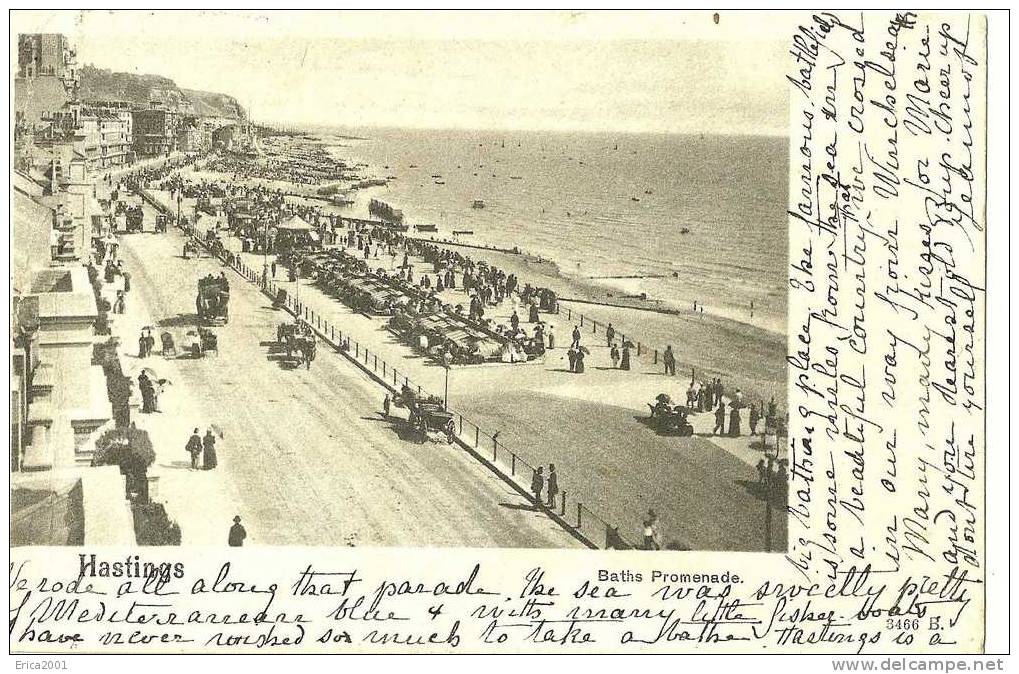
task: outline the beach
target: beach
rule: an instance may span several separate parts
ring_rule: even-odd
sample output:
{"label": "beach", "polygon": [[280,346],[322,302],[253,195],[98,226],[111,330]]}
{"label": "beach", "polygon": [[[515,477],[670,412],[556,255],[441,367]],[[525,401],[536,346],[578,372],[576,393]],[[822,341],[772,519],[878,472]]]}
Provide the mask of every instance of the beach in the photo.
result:
{"label": "beach", "polygon": [[[784,335],[786,323],[786,235],[787,151],[785,138],[741,136],[683,136],[679,135],[512,133],[372,129],[352,131],[362,139],[337,138],[322,130],[313,142],[329,147],[333,157],[357,168],[360,176],[387,179],[387,185],[354,191],[352,212],[366,212],[369,199],[380,199],[404,212],[407,225],[433,224],[438,232],[426,235],[467,244],[513,249],[554,261],[563,277],[582,282],[586,292],[619,304],[625,296],[645,296],[664,309],[687,310],[696,302],[705,312]],[[476,199],[485,207],[473,208]]]}
{"label": "beach", "polygon": [[[699,378],[719,376],[759,401],[774,397],[781,408],[785,408],[786,375],[785,282],[758,280],[775,271],[763,268],[746,280],[768,290],[760,295],[752,317],[748,308],[731,307],[728,290],[717,301],[706,294],[710,288],[700,287],[684,294],[700,297],[697,311],[693,311],[693,300],[682,299],[675,289],[684,286],[683,279],[659,273],[637,278],[592,278],[569,269],[568,264],[552,258],[563,251],[584,251],[585,241],[573,242],[564,235],[540,255],[527,251],[526,238],[513,238],[510,230],[479,230],[479,237],[453,239],[450,227],[433,233],[408,231],[410,237],[430,241],[516,274],[525,282],[553,290],[569,310],[603,326],[609,323],[653,353],[672,345],[681,369]],[[349,138],[337,139],[329,135],[313,135],[286,141],[294,146],[328,147],[349,166],[366,163],[356,149],[367,141]],[[347,217],[370,218],[367,203],[370,195],[384,194],[390,188],[373,188],[350,193],[356,204],[346,207],[332,206],[318,199],[291,196],[290,201],[318,207],[321,211]],[[275,180],[205,171],[194,171],[196,179],[223,179],[235,184],[261,186],[295,195],[315,196],[315,188]],[[631,271],[646,258],[616,260],[604,267],[603,271]],[[776,286],[782,286],[782,302],[767,303]],[[395,169],[395,164],[381,164],[375,174]],[[786,251],[783,243],[781,259],[784,273]],[[376,169],[361,166],[357,170],[364,172]],[[409,223],[416,221],[410,208]],[[508,184],[517,185],[521,180],[509,180]],[[696,280],[702,281],[711,276],[705,274]],[[767,259],[773,267],[775,255]]]}
{"label": "beach", "polygon": [[[768,504],[757,491],[759,463],[766,455],[784,459],[786,452],[775,441],[747,436],[745,411],[741,437],[716,434],[713,412],[692,413],[693,437],[660,435],[647,425],[648,406],[660,393],[682,402],[691,380],[722,379],[729,400],[733,394],[758,407],[775,397],[780,414],[784,409],[785,372],[784,337],[761,327],[704,312],[669,308],[649,299],[610,297],[599,283],[567,274],[551,259],[496,247],[435,242],[519,277],[520,282],[554,289],[562,299],[558,314],[543,314],[541,319],[558,337],[558,346],[533,363],[480,365],[445,369],[386,330],[385,320],[351,309],[328,287],[309,278],[288,282],[284,268],[271,279],[268,266],[277,256],[242,251],[242,241],[227,230],[225,219],[203,216],[199,230],[218,229],[223,244],[254,281],[264,268],[267,282],[299,300],[299,309],[325,336],[343,335],[359,366],[395,385],[408,382],[423,393],[443,397],[456,416],[459,438],[526,488],[532,467],[552,462],[560,469],[564,515],[600,548],[614,534],[633,545],[640,541],[641,515],[652,509],[661,514],[664,540],[680,548],[738,550],[784,549],[785,518],[775,518],[770,528],[762,528]],[[189,168],[185,179],[281,190],[293,207],[350,217],[367,216],[356,208],[333,207],[311,197],[311,187]],[[618,337],[634,341],[633,371],[621,372],[611,362],[604,334],[610,322]],[[590,349],[587,372],[579,376],[567,367],[565,348],[574,325],[582,331],[582,343]],[[526,313],[515,296],[490,309],[487,316],[500,325],[509,322],[511,313]],[[396,275],[400,257],[375,251],[370,266]],[[670,344],[677,357],[677,377],[663,377],[662,353]],[[445,289],[437,294],[449,306],[466,301],[462,290]],[[431,265],[415,255],[409,261],[416,279],[431,272]],[[156,192],[157,198],[172,206],[169,192]],[[612,300],[632,306],[611,306]]]}

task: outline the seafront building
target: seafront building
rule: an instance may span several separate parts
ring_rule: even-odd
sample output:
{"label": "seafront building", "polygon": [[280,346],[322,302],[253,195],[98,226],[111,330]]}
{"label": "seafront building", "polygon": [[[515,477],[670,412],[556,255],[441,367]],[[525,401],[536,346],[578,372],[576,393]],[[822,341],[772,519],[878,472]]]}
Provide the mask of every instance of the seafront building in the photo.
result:
{"label": "seafront building", "polygon": [[135,536],[131,507],[125,496],[125,479],[117,466],[91,466],[97,438],[116,424],[110,388],[120,369],[111,367],[108,306],[95,270],[96,253],[112,231],[111,203],[96,188],[107,176],[128,169],[140,159],[206,151],[212,147],[214,131],[237,121],[199,117],[190,103],[159,95],[146,107],[119,100],[82,100],[75,53],[65,35],[34,34],[18,36],[18,68],[15,80],[15,158],[12,178],[13,226],[12,352],[10,454],[12,477],[12,543],[17,544],[134,544]]}
{"label": "seafront building", "polygon": [[158,102],[152,102],[149,109],[136,110],[132,111],[133,133],[133,144],[136,155],[140,157],[168,156],[172,152],[178,150],[178,134],[181,121],[181,117],[173,111],[159,106]]}

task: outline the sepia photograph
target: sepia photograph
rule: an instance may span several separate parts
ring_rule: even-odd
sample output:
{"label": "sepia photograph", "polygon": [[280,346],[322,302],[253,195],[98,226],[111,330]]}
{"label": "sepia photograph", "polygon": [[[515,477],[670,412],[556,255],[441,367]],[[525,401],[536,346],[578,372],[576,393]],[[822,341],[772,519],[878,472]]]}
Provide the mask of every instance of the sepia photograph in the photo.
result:
{"label": "sepia photograph", "polygon": [[784,551],[786,544],[786,311],[788,111],[783,39],[764,36],[745,44],[756,17],[697,15],[678,34],[661,40],[532,33],[533,14],[474,17],[492,35],[415,34],[397,12],[349,38],[350,26],[280,22],[269,32],[260,16],[210,11],[202,27],[183,32],[179,13],[94,11],[75,14],[71,32],[17,33],[13,193],[12,545],[320,545]]}
{"label": "sepia photograph", "polygon": [[[14,669],[67,669],[81,658],[127,655],[534,654],[714,655],[713,670],[750,654],[769,672],[815,671],[818,654],[839,669],[1001,671],[1007,646],[1008,452],[1006,389],[1004,304],[1008,277],[1006,179],[1006,14],[917,10],[313,10],[185,9],[12,10],[9,29],[10,291],[9,653]],[[154,657],[155,674],[178,663]]]}

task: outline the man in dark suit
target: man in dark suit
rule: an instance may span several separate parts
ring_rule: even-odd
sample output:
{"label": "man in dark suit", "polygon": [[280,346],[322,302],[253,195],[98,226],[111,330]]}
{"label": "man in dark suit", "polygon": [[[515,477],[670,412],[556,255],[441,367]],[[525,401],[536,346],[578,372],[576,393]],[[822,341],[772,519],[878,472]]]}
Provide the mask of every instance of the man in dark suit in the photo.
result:
{"label": "man in dark suit", "polygon": [[192,435],[189,439],[186,445],[186,451],[191,455],[191,469],[199,469],[199,458],[201,455],[203,448],[202,440],[197,428],[195,428]]}
{"label": "man in dark suit", "polygon": [[713,434],[724,434],[725,418],[725,404],[723,400],[719,404],[715,412],[715,426],[713,430]]}
{"label": "man in dark suit", "polygon": [[241,517],[238,515],[233,518],[234,523],[230,529],[228,540],[228,545],[232,547],[242,547],[245,539],[246,539],[246,530],[241,524]]}

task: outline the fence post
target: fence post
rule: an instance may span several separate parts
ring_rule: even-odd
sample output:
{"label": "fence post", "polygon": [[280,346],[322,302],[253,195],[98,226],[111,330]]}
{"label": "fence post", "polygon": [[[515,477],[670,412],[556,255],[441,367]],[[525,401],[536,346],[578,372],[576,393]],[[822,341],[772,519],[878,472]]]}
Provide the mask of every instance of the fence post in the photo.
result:
{"label": "fence post", "polygon": [[511,475],[515,475],[515,471],[516,457],[515,453],[511,453]]}
{"label": "fence post", "polygon": [[478,447],[479,443],[480,429],[476,425],[476,434],[474,446]]}
{"label": "fence post", "polygon": [[378,361],[377,354],[376,354],[372,356],[374,360],[373,363],[373,370],[377,372]]}
{"label": "fence post", "polygon": [[359,343],[355,341],[355,357],[359,359],[360,355]]}
{"label": "fence post", "polygon": [[597,330],[597,321],[592,321],[592,333],[595,334],[596,334]]}
{"label": "fence post", "polygon": [[582,326],[584,325],[584,315],[582,314],[580,314],[579,325]]}
{"label": "fence post", "polygon": [[498,444],[497,439],[493,438],[493,462],[497,461],[497,456]]}
{"label": "fence post", "polygon": [[577,528],[581,530],[582,524],[582,506],[579,501],[577,504]]}
{"label": "fence post", "polygon": [[640,341],[638,341],[637,344],[637,354],[638,356],[641,355],[642,346]]}
{"label": "fence post", "polygon": [[656,347],[654,350],[654,364],[657,364],[658,362],[658,351]]}
{"label": "fence post", "polygon": [[459,422],[459,435],[463,434],[463,416],[458,414]]}
{"label": "fence post", "polygon": [[561,506],[560,515],[565,517],[566,513],[566,508],[567,494],[565,490],[561,494]]}

